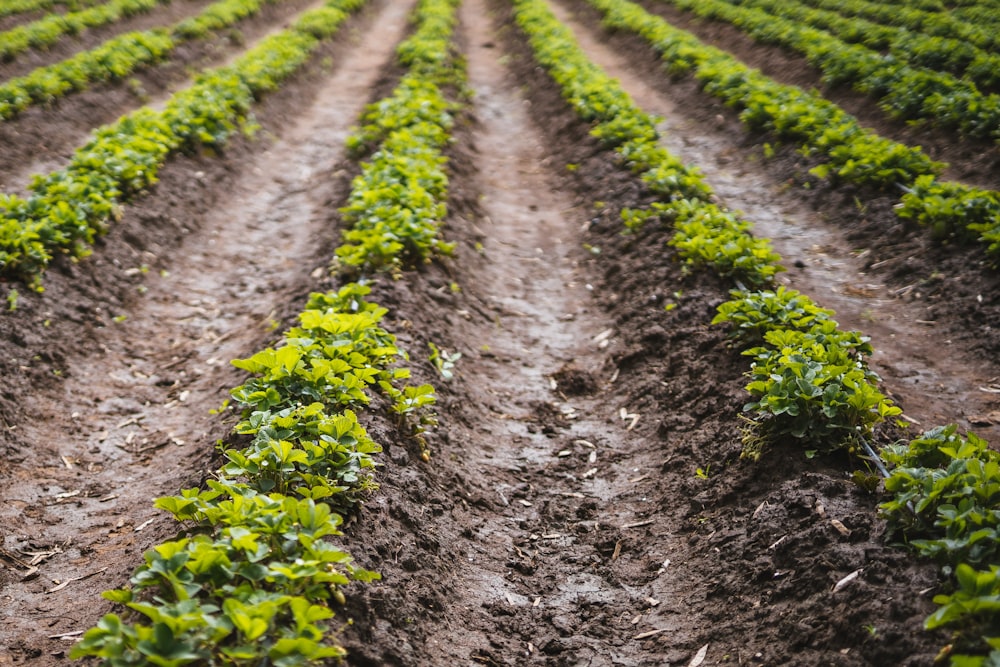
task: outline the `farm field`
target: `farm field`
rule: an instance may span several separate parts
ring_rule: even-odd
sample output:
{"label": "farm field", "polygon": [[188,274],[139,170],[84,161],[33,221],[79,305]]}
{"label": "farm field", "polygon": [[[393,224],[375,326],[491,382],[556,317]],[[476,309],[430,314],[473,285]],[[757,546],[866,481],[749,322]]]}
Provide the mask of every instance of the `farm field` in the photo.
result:
{"label": "farm field", "polygon": [[[992,2],[924,0],[890,16],[891,2],[619,0],[12,0],[0,12],[0,366],[0,665],[825,665],[988,665],[1000,660],[1000,363],[1000,127],[990,26],[1000,13]],[[803,53],[797,43],[826,44],[823,54]]]}

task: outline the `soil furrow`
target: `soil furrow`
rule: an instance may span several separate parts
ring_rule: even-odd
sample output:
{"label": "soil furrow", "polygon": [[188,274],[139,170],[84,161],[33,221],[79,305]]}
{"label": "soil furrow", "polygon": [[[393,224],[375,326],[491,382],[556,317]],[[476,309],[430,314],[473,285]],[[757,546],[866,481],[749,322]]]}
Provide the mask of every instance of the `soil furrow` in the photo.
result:
{"label": "soil furrow", "polygon": [[98,85],[58,100],[52,107],[40,106],[31,107],[14,119],[0,122],[0,142],[8,159],[0,167],[0,192],[24,193],[35,174],[43,174],[64,167],[78,147],[86,142],[92,130],[142,106],[163,106],[174,93],[190,85],[194,75],[206,68],[222,66],[229,63],[262,39],[284,28],[298,15],[317,4],[317,0],[286,0],[278,4],[266,4],[258,14],[213,37],[181,43],[164,63],[137,71],[127,80]]}
{"label": "soil furrow", "polygon": [[[267,342],[329,260],[329,248],[336,234],[328,201],[337,179],[331,173],[342,159],[346,134],[404,32],[410,2],[388,4],[378,15],[378,41],[361,44],[357,39],[297,107],[293,119],[262,116],[266,142],[246,158],[248,168],[229,183],[212,208],[177,248],[149,248],[128,274],[140,276],[144,296],[122,311],[99,314],[107,326],[96,332],[97,354],[80,356],[68,348],[57,366],[63,379],[51,390],[20,398],[25,411],[16,424],[17,453],[10,457],[2,506],[4,549],[11,553],[52,551],[33,577],[21,579],[5,571],[3,644],[19,659],[38,664],[62,664],[67,643],[47,637],[90,627],[109,606],[99,601],[98,591],[123,584],[145,548],[177,529],[151,506],[151,498],[199,483],[210,467],[211,445],[227,428],[207,411],[220,405],[239,377],[227,361],[249,355]],[[183,191],[169,192],[169,181],[139,207],[163,208],[163,199],[186,196]],[[209,177],[200,171],[193,175],[195,186]],[[57,591],[55,580],[72,582]]]}
{"label": "soil furrow", "polygon": [[871,362],[910,417],[926,427],[955,421],[965,428],[975,427],[986,438],[1000,443],[1000,427],[983,417],[1000,407],[994,396],[977,390],[989,385],[1000,369],[960,345],[953,345],[947,332],[939,333],[925,303],[920,300],[905,301],[879,276],[870,274],[868,254],[804,199],[810,194],[789,186],[781,174],[770,171],[753,148],[747,146],[722,122],[705,123],[705,113],[690,114],[691,101],[674,98],[636,72],[634,56],[612,48],[596,35],[589,20],[586,25],[574,19],[566,8],[554,3],[554,12],[570,27],[591,58],[617,80],[646,112],[662,117],[663,146],[689,164],[697,165],[722,201],[754,223],[757,234],[772,239],[788,270],[778,281],[814,297],[822,305],[836,310],[840,323],[871,336],[876,353]]}

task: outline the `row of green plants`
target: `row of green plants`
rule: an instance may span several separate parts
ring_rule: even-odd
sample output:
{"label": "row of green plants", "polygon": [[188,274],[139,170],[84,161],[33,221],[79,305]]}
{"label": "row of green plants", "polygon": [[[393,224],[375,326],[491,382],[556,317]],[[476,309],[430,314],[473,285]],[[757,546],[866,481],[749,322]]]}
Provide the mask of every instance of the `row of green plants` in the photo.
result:
{"label": "row of green plants", "polygon": [[[343,233],[344,242],[336,251],[337,262],[344,270],[355,271],[387,270],[398,271],[401,267],[428,261],[435,255],[449,255],[454,245],[441,239],[439,227],[446,216],[448,180],[446,172],[447,158],[442,152],[449,142],[456,112],[462,108],[461,98],[466,94],[464,65],[452,50],[451,35],[455,24],[457,0],[427,0],[418,6],[416,13],[418,29],[397,48],[398,62],[407,69],[391,95],[369,106],[362,115],[362,124],[349,139],[348,146],[356,156],[369,155],[352,185],[348,203],[341,211],[347,227]],[[446,92],[451,92],[458,101],[450,100]]]}
{"label": "row of green plants", "polygon": [[36,176],[29,188],[33,195],[25,198],[14,195],[0,195],[0,274],[26,280],[40,290],[40,277],[57,252],[85,256],[95,237],[121,216],[123,202],[156,183],[158,170],[173,152],[195,151],[204,146],[222,146],[246,119],[256,99],[274,90],[304,63],[321,40],[330,36],[364,0],[333,0],[302,15],[291,27],[267,37],[231,65],[201,73],[192,86],[173,95],[162,112],[144,107],[94,132],[89,142],[75,152],[68,166],[45,176]]}
{"label": "row of green plants", "polygon": [[[969,0],[960,10],[948,11],[939,3],[933,2],[921,3],[860,0],[800,0],[806,4],[834,11],[846,16],[854,16],[882,24],[900,26],[929,35],[957,39],[986,50],[995,50],[1000,44],[997,34],[987,26],[970,19],[980,10],[993,18],[991,24],[1000,20],[999,5],[988,6],[980,0]],[[964,3],[948,3],[956,6]]]}
{"label": "row of green plants", "polygon": [[[671,242],[688,265],[704,264],[756,287],[733,290],[732,299],[720,305],[712,324],[725,323],[753,361],[747,390],[752,398],[744,409],[754,415],[754,427],[744,434],[744,456],[757,459],[766,443],[780,437],[798,440],[809,454],[841,450],[870,452],[868,441],[874,425],[901,412],[875,388],[879,379],[866,363],[873,350],[867,338],[857,332],[841,330],[830,311],[798,292],[771,284],[779,259],[760,238],[748,241],[748,230],[731,214],[718,223],[720,209],[706,200],[711,193],[696,173],[668,158],[678,186],[672,195],[662,192],[649,208],[623,211],[626,226],[633,229],[653,219],[672,222],[678,230]],[[885,485],[897,496],[882,508],[899,530],[925,539],[910,542],[928,555],[941,559],[949,552],[955,577],[955,591],[934,598],[941,608],[926,620],[927,628],[951,627],[970,641],[956,646],[950,662],[955,667],[980,667],[1000,658],[1000,567],[973,569],[996,560],[1000,517],[1000,456],[974,435],[957,439],[954,426],[935,431],[881,454],[896,469]],[[527,35],[537,60],[560,86],[564,97],[582,118],[595,124],[591,133],[614,150],[634,173],[644,174],[649,164],[632,156],[664,154],[656,144],[654,119],[642,113],[613,81],[586,59],[568,32],[539,0],[515,0],[516,21]],[[692,231],[687,227],[693,214],[705,221]],[[989,659],[982,656],[990,649],[998,649]],[[743,253],[745,264],[732,257]],[[913,468],[919,460],[926,470]]]}
{"label": "row of green plants", "polygon": [[946,73],[910,66],[858,44],[848,44],[828,33],[773,15],[752,7],[737,6],[723,0],[665,0],[700,17],[729,22],[759,42],[779,45],[803,54],[812,65],[822,71],[824,81],[831,85],[848,85],[857,91],[879,100],[879,107],[894,119],[915,123],[928,123],[973,139],[1000,141],[1000,96],[983,94],[974,84]]}
{"label": "row of green plants", "polygon": [[96,83],[123,79],[142,67],[163,61],[181,43],[188,40],[204,38],[212,33],[258,13],[263,4],[280,0],[220,0],[207,7],[196,16],[185,19],[170,28],[127,33],[112,38],[91,50],[78,53],[60,62],[38,68],[23,76],[11,79],[0,85],[0,120],[10,119],[33,105],[50,103],[72,92],[84,90]]}
{"label": "row of green plants", "polygon": [[15,27],[0,34],[0,60],[11,60],[19,54],[31,48],[37,48],[51,45],[67,34],[75,34],[87,29],[115,22],[122,18],[149,11],[158,5],[169,0],[111,0],[104,4],[78,11],[64,14],[52,14],[31,23]]}
{"label": "row of green plants", "polygon": [[848,43],[857,43],[875,51],[887,51],[894,58],[911,65],[951,73],[972,82],[981,90],[995,88],[1000,82],[1000,56],[993,52],[980,48],[965,40],[925,34],[895,25],[888,26],[853,17],[845,17],[835,11],[809,7],[805,3],[792,0],[734,0],[734,4],[760,9],[775,16],[828,32]]}
{"label": "row of green plants", "polygon": [[696,169],[688,168],[659,145],[654,118],[644,113],[612,79],[585,57],[568,30],[557,21],[541,0],[515,0],[516,20],[528,37],[536,59],[561,88],[563,96],[582,119],[594,123],[591,134],[616,152],[623,164],[642,179],[657,198],[648,208],[623,211],[625,226],[633,230],[653,219],[671,224],[676,232],[671,241],[687,268],[707,267],[743,286],[721,309],[716,322],[731,322],[735,335],[749,348],[744,353],[754,358],[747,389],[752,399],[745,410],[753,415],[752,439],[756,442],[791,436],[808,449],[828,451],[855,448],[879,422],[900,412],[877,388],[878,377],[866,365],[872,349],[859,333],[840,331],[831,314],[798,293],[771,289],[780,259],[766,239],[752,237],[749,223],[712,201],[712,192]]}
{"label": "row of green plants", "polygon": [[932,160],[919,149],[886,139],[861,126],[858,120],[825,98],[793,86],[783,85],[744,65],[728,53],[704,44],[689,32],[683,31],[627,0],[587,0],[603,14],[606,26],[639,34],[659,53],[668,70],[676,76],[691,74],[700,81],[705,91],[740,111],[740,120],[750,128],[800,145],[804,154],[825,161],[811,171],[818,177],[878,188],[894,195],[902,189],[904,194],[895,210],[898,216],[927,225],[938,239],[980,240],[994,257],[1000,257],[1000,193],[937,179],[945,165]]}
{"label": "row of green plants", "polygon": [[904,541],[918,553],[937,562],[951,583],[950,589],[935,596],[933,601],[940,606],[924,623],[927,629],[947,628],[953,631],[950,662],[953,667],[984,667],[1000,664],[1000,453],[990,448],[987,442],[971,433],[962,436],[953,425],[930,430],[908,443],[888,447],[881,452],[882,459],[894,467],[884,486],[893,498],[880,506],[893,537]]}
{"label": "row of green plants", "polygon": [[[371,474],[380,448],[367,434],[353,411],[367,407],[371,390],[385,396],[401,430],[419,435],[435,419],[429,411],[437,399],[431,385],[405,386],[409,371],[397,366],[404,357],[393,336],[379,326],[386,310],[364,300],[371,288],[361,283],[349,283],[335,293],[311,295],[298,326],[285,333],[284,344],[232,363],[254,376],[230,393],[242,412],[235,431],[248,445],[224,449],[226,463],[204,489],[190,489],[155,502],[189,528],[181,538],[153,547],[131,579],[132,587],[105,594],[149,620],[130,625],[113,613],[104,617],[73,650],[74,657],[98,656],[108,665],[309,665],[345,656],[331,631],[332,606],[345,603],[344,585],[378,579],[378,574],[354,566],[348,553],[332,543],[344,512],[350,511],[377,488]],[[400,61],[432,78],[451,78],[448,64],[434,54],[451,53],[449,40],[454,21],[455,0],[423,0],[414,12],[417,29],[398,49]],[[407,124],[402,116],[380,118],[370,106],[363,115],[365,126],[347,142],[354,150]],[[377,200],[370,201],[372,217],[387,213]]]}
{"label": "row of green plants", "polygon": [[0,18],[16,14],[47,10],[57,6],[65,6],[68,11],[77,11],[87,6],[93,5],[103,0],[6,0],[0,7]]}
{"label": "row of green plants", "polygon": [[403,356],[392,335],[379,325],[386,311],[364,300],[369,287],[351,282],[336,292],[311,294],[299,324],[286,332],[281,345],[232,363],[253,377],[230,392],[242,417],[235,428],[237,445],[223,449],[226,462],[202,488],[184,489],[179,495],[157,498],[154,506],[171,514],[183,526],[179,537],[150,548],[126,588],[108,591],[103,596],[132,610],[135,623],[109,612],[72,648],[71,658],[96,657],[108,666],[254,665],[303,666],[346,655],[330,628],[335,606],[344,602],[344,585],[378,579],[380,575],[356,566],[348,553],[328,538],[340,536],[341,516],[376,488],[371,474],[379,448],[359,422],[355,410],[365,409],[374,389],[393,396],[393,409],[403,420],[417,415],[434,402],[433,388],[402,385],[409,372],[396,366]]}

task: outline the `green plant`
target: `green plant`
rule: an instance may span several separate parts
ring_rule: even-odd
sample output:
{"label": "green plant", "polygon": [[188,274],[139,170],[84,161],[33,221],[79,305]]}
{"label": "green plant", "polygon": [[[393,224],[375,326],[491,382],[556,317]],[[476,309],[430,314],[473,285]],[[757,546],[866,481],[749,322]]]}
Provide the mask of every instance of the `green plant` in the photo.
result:
{"label": "green plant", "polygon": [[440,349],[432,342],[428,342],[430,353],[429,359],[443,379],[450,380],[453,378],[453,370],[457,362],[463,355],[459,352],[450,354],[445,350]]}

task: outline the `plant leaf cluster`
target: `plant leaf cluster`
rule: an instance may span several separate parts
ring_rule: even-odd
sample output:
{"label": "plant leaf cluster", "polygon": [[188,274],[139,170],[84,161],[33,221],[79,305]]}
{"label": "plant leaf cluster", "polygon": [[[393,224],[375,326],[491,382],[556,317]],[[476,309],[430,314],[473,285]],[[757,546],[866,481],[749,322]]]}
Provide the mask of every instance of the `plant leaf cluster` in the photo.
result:
{"label": "plant leaf cluster", "polygon": [[952,581],[953,590],[936,596],[933,601],[941,606],[924,623],[928,629],[947,627],[956,631],[956,650],[950,661],[954,667],[990,665],[1000,660],[1000,453],[990,449],[987,442],[972,433],[961,436],[954,424],[934,429],[907,443],[887,447],[880,454],[894,469],[884,485],[893,498],[879,506],[892,534],[902,537],[919,553],[937,561]]}
{"label": "plant leaf cluster", "polygon": [[[887,25],[848,15],[851,11],[842,5],[817,8],[808,6],[812,2],[789,0],[743,0],[739,6],[752,7],[801,25],[828,32],[847,43],[858,44],[875,51],[890,53],[894,59],[912,66],[950,73],[957,77],[963,77],[982,90],[994,89],[1000,80],[1000,58],[994,53],[979,47],[966,38],[957,38],[921,32],[924,20],[905,26],[896,20]],[[946,17],[946,13],[931,14],[919,11],[919,17],[937,18]],[[961,24],[967,29],[959,32],[969,33],[969,24]],[[993,10],[995,16],[1000,17],[1000,12]]]}
{"label": "plant leaf cluster", "polygon": [[263,3],[277,0],[220,0],[206,7],[199,15],[184,20],[170,28],[126,33],[112,38],[92,49],[78,53],[60,62],[38,68],[23,76],[11,79],[0,85],[0,120],[9,120],[33,105],[50,103],[72,92],[84,90],[95,83],[123,79],[142,67],[162,61],[183,41],[202,38],[259,12]]}
{"label": "plant leaf cluster", "polygon": [[361,4],[361,0],[331,0],[325,6],[306,13],[291,27],[264,39],[229,66],[204,72],[196,78],[194,85],[173,95],[161,112],[144,107],[94,132],[89,142],[74,153],[69,166],[45,176],[36,176],[29,188],[33,194],[27,198],[0,194],[0,273],[37,282],[56,252],[85,256],[96,236],[121,215],[121,203],[156,182],[157,173],[170,154],[180,150],[196,150],[201,146],[222,146],[248,115],[255,99],[278,88],[281,82],[302,65],[319,42],[314,34],[321,24],[329,35]]}
{"label": "plant leaf cluster", "polygon": [[[733,299],[720,305],[712,324],[727,323],[731,325],[731,337],[750,347],[742,353],[753,358],[747,388],[752,398],[744,410],[754,413],[759,427],[771,438],[787,436],[801,441],[810,450],[828,452],[843,448],[854,451],[859,439],[868,437],[876,424],[901,412],[876,388],[880,378],[867,366],[867,357],[873,353],[868,339],[857,332],[840,330],[831,310],[821,308],[805,295],[780,286],[774,290],[733,292]],[[749,449],[747,456],[758,456],[758,452]]]}
{"label": "plant leaf cluster", "polygon": [[860,92],[877,98],[882,109],[899,120],[930,123],[974,139],[1000,140],[1000,96],[982,93],[972,82],[947,73],[908,65],[898,58],[881,54],[860,44],[849,44],[827,32],[765,12],[753,6],[738,5],[722,0],[667,0],[682,9],[696,13],[700,17],[731,23],[758,41],[781,46],[802,53],[811,64],[823,72],[825,82],[832,85],[845,84]]}
{"label": "plant leaf cluster", "polygon": [[[687,168],[658,145],[654,120],[636,107],[620,87],[587,59],[568,32],[542,3],[531,0],[515,2],[516,20],[526,34],[537,59],[562,89],[563,95],[581,117],[596,123],[593,134],[616,151],[661,199],[646,209],[624,211],[625,226],[634,229],[653,217],[673,223],[677,233],[671,242],[689,266],[708,265],[720,274],[757,287],[767,287],[778,270],[779,258],[766,240],[751,237],[750,224],[708,200],[711,192],[696,170]],[[875,423],[900,412],[876,389],[877,378],[863,360],[872,351],[865,338],[854,332],[841,332],[828,312],[796,292],[780,290],[738,293],[735,300],[725,305],[715,321],[732,321],[751,349],[745,353],[755,358],[748,390],[754,399],[745,409],[756,412],[769,437],[790,436],[805,441],[809,449],[829,450],[852,447],[857,438],[868,434]]]}
{"label": "plant leaf cluster", "polygon": [[429,261],[433,255],[450,255],[454,246],[440,238],[440,226],[447,213],[447,160],[442,151],[449,141],[455,113],[462,105],[446,98],[445,89],[464,90],[465,73],[449,43],[455,22],[455,0],[423,0],[415,11],[416,30],[397,48],[397,59],[407,70],[390,96],[369,106],[362,116],[362,125],[349,137],[348,146],[356,155],[374,150],[353,182],[347,205],[340,210],[348,227],[343,233],[344,242],[335,252],[340,267],[358,271],[396,270],[405,265]]}
{"label": "plant leaf cluster", "polygon": [[95,4],[102,0],[6,0],[0,7],[0,18],[16,14],[38,11],[47,10],[58,5],[64,6],[70,11],[77,11],[87,6]]}

